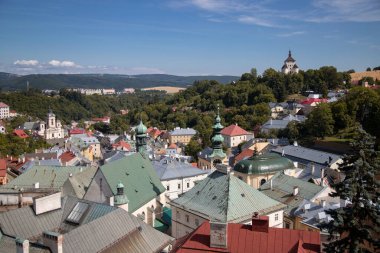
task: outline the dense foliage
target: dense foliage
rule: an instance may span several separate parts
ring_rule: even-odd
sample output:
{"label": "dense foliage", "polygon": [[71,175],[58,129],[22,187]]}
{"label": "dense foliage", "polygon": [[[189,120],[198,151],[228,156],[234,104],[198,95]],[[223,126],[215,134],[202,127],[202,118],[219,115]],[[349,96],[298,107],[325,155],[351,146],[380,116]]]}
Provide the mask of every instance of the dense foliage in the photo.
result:
{"label": "dense foliage", "polygon": [[326,211],[334,219],[328,223],[323,224],[322,228],[327,229],[330,234],[330,242],[326,245],[325,252],[378,252],[380,249],[380,243],[379,239],[380,233],[380,210],[379,201],[380,193],[379,188],[380,184],[376,177],[379,173],[380,167],[380,152],[374,150],[375,138],[369,135],[364,131],[360,129],[357,132],[359,133],[352,146],[353,150],[352,154],[344,157],[343,162],[339,167],[340,171],[345,174],[344,180],[333,185],[335,191],[330,195],[333,197],[339,197],[344,200],[351,202],[348,206]]}

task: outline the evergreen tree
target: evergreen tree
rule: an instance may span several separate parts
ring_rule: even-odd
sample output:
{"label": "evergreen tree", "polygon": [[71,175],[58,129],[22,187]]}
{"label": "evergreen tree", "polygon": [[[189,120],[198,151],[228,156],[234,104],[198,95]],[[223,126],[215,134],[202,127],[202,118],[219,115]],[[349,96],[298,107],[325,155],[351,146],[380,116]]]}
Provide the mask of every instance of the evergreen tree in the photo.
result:
{"label": "evergreen tree", "polygon": [[[350,202],[346,207],[342,207],[338,209],[325,211],[334,219],[328,223],[324,223],[320,228],[327,229],[330,235],[329,239],[330,243],[326,244],[325,252],[379,252],[380,218],[380,213],[379,198],[380,194],[379,187],[379,182],[375,176],[379,174],[380,164],[380,153],[374,149],[375,138],[368,134],[363,129],[358,129],[359,134],[352,144],[353,153],[344,157],[343,162],[339,167],[340,171],[346,175],[344,180],[333,185],[335,192],[330,195],[333,197],[339,197]],[[337,236],[340,236],[337,240],[332,240]]]}

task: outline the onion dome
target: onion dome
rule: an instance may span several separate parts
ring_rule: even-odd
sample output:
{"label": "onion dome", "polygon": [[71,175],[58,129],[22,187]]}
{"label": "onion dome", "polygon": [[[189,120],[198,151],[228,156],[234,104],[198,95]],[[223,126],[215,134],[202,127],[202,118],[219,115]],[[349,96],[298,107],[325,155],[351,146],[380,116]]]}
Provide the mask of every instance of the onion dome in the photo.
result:
{"label": "onion dome", "polygon": [[248,159],[240,161],[235,165],[234,170],[245,174],[263,174],[274,173],[276,172],[294,168],[294,165],[292,161],[286,158],[274,153],[268,153],[270,154],[259,155],[255,155]]}

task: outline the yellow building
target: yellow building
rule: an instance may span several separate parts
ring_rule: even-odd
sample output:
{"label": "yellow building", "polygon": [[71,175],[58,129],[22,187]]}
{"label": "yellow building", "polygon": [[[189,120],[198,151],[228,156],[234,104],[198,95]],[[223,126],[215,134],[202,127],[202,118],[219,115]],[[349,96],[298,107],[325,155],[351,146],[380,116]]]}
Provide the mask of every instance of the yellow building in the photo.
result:
{"label": "yellow building", "polygon": [[196,131],[194,129],[190,128],[181,128],[177,127],[172,131],[169,132],[169,142],[170,144],[175,143],[182,143],[186,145],[190,142],[191,138],[196,134]]}

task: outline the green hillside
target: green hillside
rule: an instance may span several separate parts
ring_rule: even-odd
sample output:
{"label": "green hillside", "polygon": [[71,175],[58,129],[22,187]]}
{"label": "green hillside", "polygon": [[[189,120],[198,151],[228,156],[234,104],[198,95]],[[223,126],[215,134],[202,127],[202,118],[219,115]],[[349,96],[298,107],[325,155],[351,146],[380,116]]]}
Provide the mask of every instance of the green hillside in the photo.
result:
{"label": "green hillside", "polygon": [[161,74],[143,75],[137,75],[133,76],[125,75],[103,74],[38,74],[22,76],[19,76],[7,73],[0,73],[0,88],[3,90],[25,90],[27,81],[29,82],[31,88],[42,89],[56,89],[58,90],[62,88],[114,88],[117,90],[121,90],[124,88],[145,88],[159,86],[163,86],[186,87],[192,85],[194,81],[207,80],[215,80],[221,83],[229,83],[238,79],[240,77],[232,76],[178,76]]}

